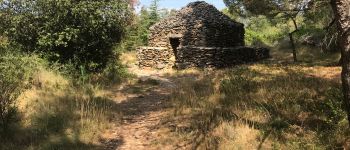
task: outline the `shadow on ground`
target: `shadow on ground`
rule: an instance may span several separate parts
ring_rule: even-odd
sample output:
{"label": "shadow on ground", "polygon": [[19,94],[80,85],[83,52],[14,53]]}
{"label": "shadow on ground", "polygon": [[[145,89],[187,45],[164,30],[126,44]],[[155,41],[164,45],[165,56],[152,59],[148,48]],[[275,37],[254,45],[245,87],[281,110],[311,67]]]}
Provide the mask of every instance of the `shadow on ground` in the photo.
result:
{"label": "shadow on ground", "polygon": [[[283,143],[287,145],[294,141],[294,146],[320,146],[327,148],[341,148],[349,131],[343,132],[343,120],[346,120],[345,113],[342,102],[341,92],[339,78],[329,79],[316,76],[318,72],[314,75],[310,72],[303,70],[303,66],[292,64],[282,65],[268,64],[272,62],[266,62],[267,64],[258,65],[253,67],[247,66],[241,66],[230,69],[224,73],[225,79],[221,80],[215,80],[215,75],[209,75],[195,79],[193,83],[186,83],[175,92],[175,109],[178,111],[185,109],[185,113],[180,113],[171,119],[176,123],[172,127],[174,131],[185,133],[190,136],[190,141],[186,144],[191,145],[192,149],[218,149],[220,141],[224,135],[213,135],[215,130],[224,122],[240,122],[254,129],[259,130],[262,134],[257,149],[264,149],[264,143],[272,138],[278,142]],[[245,113],[249,111],[254,111],[256,115],[269,116],[267,121],[261,121],[255,120],[256,116],[246,116]],[[312,139],[307,136],[313,136],[313,132],[317,134]],[[218,86],[217,90],[211,90]],[[183,126],[184,122],[189,123]],[[220,95],[215,97],[216,93]],[[191,117],[183,117],[186,115]]]}

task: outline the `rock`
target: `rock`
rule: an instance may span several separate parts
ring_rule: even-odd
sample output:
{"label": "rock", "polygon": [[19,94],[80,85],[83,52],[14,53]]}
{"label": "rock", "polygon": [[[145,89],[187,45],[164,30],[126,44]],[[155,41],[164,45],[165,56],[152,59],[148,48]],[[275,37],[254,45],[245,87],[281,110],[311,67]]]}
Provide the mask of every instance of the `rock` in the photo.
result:
{"label": "rock", "polygon": [[137,55],[139,63],[138,64],[140,68],[155,67],[161,69],[165,68],[170,67],[171,57],[173,57],[174,54],[168,49],[164,47],[141,47],[137,49]]}
{"label": "rock", "polygon": [[158,69],[162,69],[166,68],[166,64],[161,63],[159,64],[158,64],[156,68]]}

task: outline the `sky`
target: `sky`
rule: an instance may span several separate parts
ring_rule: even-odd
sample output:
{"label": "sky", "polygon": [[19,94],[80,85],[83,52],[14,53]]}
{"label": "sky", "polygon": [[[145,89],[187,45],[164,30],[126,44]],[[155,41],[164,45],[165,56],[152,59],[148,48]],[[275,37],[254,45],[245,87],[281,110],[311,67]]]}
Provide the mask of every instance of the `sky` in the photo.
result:
{"label": "sky", "polygon": [[[199,1],[197,0],[160,0],[159,6],[161,7],[159,8],[175,9],[179,9],[186,6],[189,3],[195,1]],[[224,8],[225,8],[225,4],[224,4],[223,0],[203,0],[201,1],[206,1],[208,3],[213,4],[216,8],[220,10]],[[150,4],[152,0],[139,0],[140,4],[140,8],[142,6],[144,6],[148,7]]]}

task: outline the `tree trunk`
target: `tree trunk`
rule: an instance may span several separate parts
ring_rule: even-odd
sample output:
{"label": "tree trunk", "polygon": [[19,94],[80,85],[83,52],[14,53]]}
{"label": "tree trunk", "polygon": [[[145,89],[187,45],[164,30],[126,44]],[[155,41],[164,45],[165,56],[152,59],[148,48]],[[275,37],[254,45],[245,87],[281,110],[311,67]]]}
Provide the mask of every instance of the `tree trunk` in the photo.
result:
{"label": "tree trunk", "polygon": [[[297,56],[297,51],[293,35],[295,33],[299,30],[297,25],[296,20],[294,17],[291,17],[291,19],[293,22],[295,30],[293,32],[289,33],[289,36],[293,52],[293,58],[294,62],[297,62],[298,61]],[[297,15],[298,14],[295,14],[295,18]]]}
{"label": "tree trunk", "polygon": [[295,62],[299,61],[297,59],[297,55],[296,48],[293,36],[293,32],[288,34],[290,35],[289,36],[292,48],[293,52],[293,58],[294,62]]}
{"label": "tree trunk", "polygon": [[343,91],[344,95],[344,104],[347,111],[347,114],[349,122],[349,127],[350,125],[350,1],[348,0],[331,0],[331,5],[334,12],[337,25],[339,32],[339,44],[341,48],[342,62],[342,75],[341,73]]}

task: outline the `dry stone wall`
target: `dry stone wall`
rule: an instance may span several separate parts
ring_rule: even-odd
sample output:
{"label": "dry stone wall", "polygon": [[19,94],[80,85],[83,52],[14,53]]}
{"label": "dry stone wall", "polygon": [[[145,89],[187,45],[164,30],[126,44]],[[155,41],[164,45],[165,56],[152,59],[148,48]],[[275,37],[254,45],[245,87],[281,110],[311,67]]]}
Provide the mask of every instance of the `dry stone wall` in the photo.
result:
{"label": "dry stone wall", "polygon": [[175,57],[174,56],[173,53],[170,49],[163,47],[139,47],[137,50],[137,56],[139,61],[138,64],[140,68],[154,68],[161,69],[171,67],[173,66],[175,60],[171,58]]}
{"label": "dry stone wall", "polygon": [[264,48],[258,48],[242,47],[244,46],[238,47],[225,48],[215,47],[201,47],[186,46],[178,48],[179,53],[177,54],[176,67],[180,69],[188,68],[193,67],[213,67],[218,68],[229,67],[235,65],[251,62],[253,62],[264,59],[270,57],[268,49]]}
{"label": "dry stone wall", "polygon": [[213,6],[205,2],[194,2],[189,4],[174,15],[167,18],[157,23],[153,26],[150,29],[149,45],[153,47],[167,47],[171,48],[169,38],[176,34],[179,38],[181,46],[195,46],[218,47],[225,47],[244,46],[244,25],[240,23],[234,21],[219,11]]}

